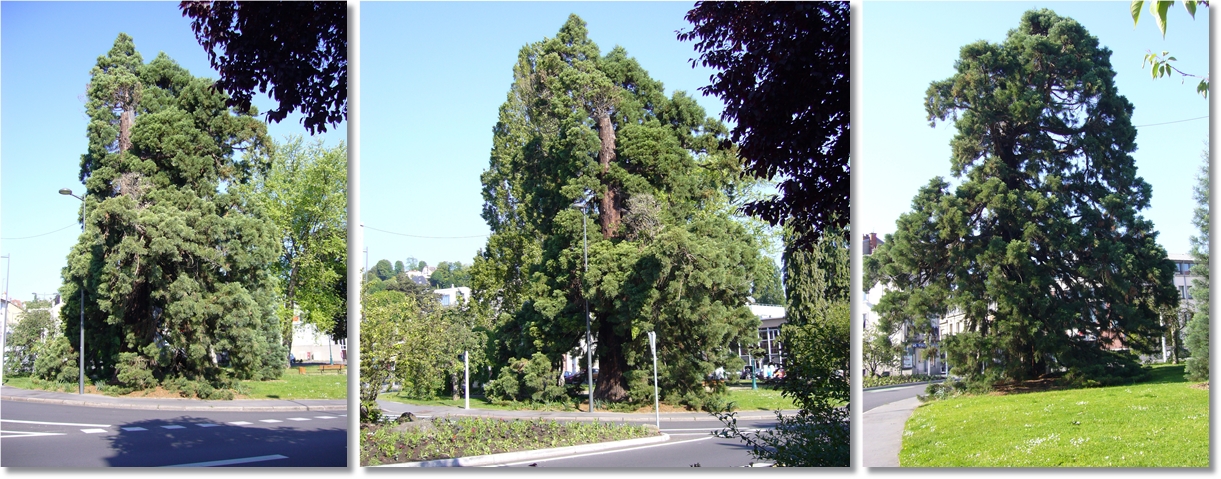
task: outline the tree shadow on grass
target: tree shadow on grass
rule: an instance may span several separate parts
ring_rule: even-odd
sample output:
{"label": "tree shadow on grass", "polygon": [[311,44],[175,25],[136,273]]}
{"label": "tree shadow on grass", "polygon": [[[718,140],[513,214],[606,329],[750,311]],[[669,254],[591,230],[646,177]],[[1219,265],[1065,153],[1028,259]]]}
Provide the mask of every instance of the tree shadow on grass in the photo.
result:
{"label": "tree shadow on grass", "polygon": [[[274,427],[242,426],[216,422],[212,419],[185,415],[170,419],[155,419],[116,424],[118,432],[108,437],[114,456],[105,459],[111,467],[151,467],[195,464],[240,459],[262,458],[251,462],[228,465],[239,467],[347,467],[346,426],[305,430],[292,427]],[[247,419],[257,424],[258,419]]]}

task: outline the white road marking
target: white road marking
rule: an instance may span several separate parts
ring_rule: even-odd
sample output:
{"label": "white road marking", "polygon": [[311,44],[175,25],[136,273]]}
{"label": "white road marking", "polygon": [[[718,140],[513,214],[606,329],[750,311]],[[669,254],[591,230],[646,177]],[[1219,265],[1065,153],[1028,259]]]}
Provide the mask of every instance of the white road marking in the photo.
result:
{"label": "white road marking", "polygon": [[108,432],[107,429],[97,428],[90,428],[88,429],[81,429],[81,431],[87,434],[91,434],[104,433]]}
{"label": "white road marking", "polygon": [[121,429],[125,431],[147,431],[147,429],[142,427],[122,427]]}
{"label": "white road marking", "polygon": [[503,464],[498,466],[510,466],[517,465],[540,462],[546,462],[555,460],[568,459],[590,456],[630,451],[647,448],[658,447],[702,441],[713,439],[713,435],[700,438],[682,441],[660,443],[621,449],[610,450],[573,455],[549,458],[545,459],[530,460],[512,463]]}
{"label": "white road marking", "polygon": [[165,426],[160,426],[164,429],[185,429],[185,426],[177,425],[163,425]]}
{"label": "white road marking", "polygon": [[207,423],[198,423],[200,424],[195,424],[196,426],[201,427],[207,428],[210,427],[217,427],[221,426],[219,424]]}
{"label": "white road marking", "polygon": [[316,419],[334,419],[337,417],[335,416],[315,416]]}
{"label": "white road marking", "polygon": [[287,418],[288,420],[295,421],[308,421],[312,419],[307,418]]}
{"label": "white road marking", "polygon": [[243,464],[283,459],[287,459],[287,456],[278,455],[270,455],[253,457],[222,460],[183,464],[164,466],[162,467],[210,467]]}
{"label": "white road marking", "polygon": [[278,423],[283,422],[282,420],[270,419],[266,419],[262,420],[258,420],[261,422],[268,423]]}
{"label": "white road marking", "polygon": [[0,422],[6,422],[26,424],[53,425],[88,427],[106,428],[111,427],[111,425],[95,424],[73,423],[47,422],[4,419],[0,419]]}
{"label": "white road marking", "polygon": [[894,391],[908,389],[919,387],[920,386],[905,386],[903,387],[899,387],[882,389],[865,391],[863,392],[867,393],[877,393],[890,391]]}
{"label": "white road marking", "polygon": [[64,435],[66,433],[50,433],[38,432],[16,431],[10,431],[0,430],[0,438],[27,437],[49,436]]}
{"label": "white road marking", "polygon": [[249,425],[253,424],[251,422],[243,421],[237,421],[233,422],[229,422],[229,424],[236,425]]}

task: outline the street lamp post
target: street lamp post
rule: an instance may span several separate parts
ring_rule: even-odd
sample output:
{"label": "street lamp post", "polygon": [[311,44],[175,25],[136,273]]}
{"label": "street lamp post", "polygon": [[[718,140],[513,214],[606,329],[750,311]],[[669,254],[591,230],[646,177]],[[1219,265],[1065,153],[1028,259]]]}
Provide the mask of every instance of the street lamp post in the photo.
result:
{"label": "street lamp post", "polygon": [[[589,412],[594,413],[594,402],[593,398],[594,386],[592,376],[592,356],[593,352],[588,299],[582,294],[585,309],[586,335],[585,341],[587,349],[587,370],[588,390]],[[583,198],[573,203],[572,207],[581,209],[582,213],[583,237],[583,251],[584,269],[583,280],[588,271],[588,252],[587,229],[587,208],[590,197],[588,190]]]}
{"label": "street lamp post", "polygon": [[3,327],[0,331],[0,378],[3,378],[3,367],[7,356],[6,352],[7,346],[8,311],[11,300],[9,294],[9,278],[11,275],[11,255],[4,255],[0,257],[1,258],[7,259],[7,268],[4,292],[3,304],[4,306]]}
{"label": "street lamp post", "polygon": [[[84,315],[85,293],[85,285],[87,277],[87,269],[86,274],[82,277],[80,307],[80,332],[79,355],[79,372],[78,393],[83,395],[84,371],[85,344],[84,331]],[[71,196],[82,201],[82,213],[81,217],[82,227],[82,237],[85,231],[86,211],[86,203],[83,192],[82,196],[77,196],[68,188],[59,189],[59,194]]]}

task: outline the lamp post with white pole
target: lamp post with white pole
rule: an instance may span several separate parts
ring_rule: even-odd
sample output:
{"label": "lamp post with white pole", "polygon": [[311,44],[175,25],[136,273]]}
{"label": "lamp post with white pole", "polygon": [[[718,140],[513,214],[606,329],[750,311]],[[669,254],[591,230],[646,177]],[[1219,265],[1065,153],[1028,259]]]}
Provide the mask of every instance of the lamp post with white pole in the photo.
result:
{"label": "lamp post with white pole", "polygon": [[[83,387],[85,371],[84,365],[85,351],[84,324],[85,285],[88,275],[86,270],[86,274],[82,276],[81,288],[80,311],[80,332],[79,355],[79,371],[78,394],[83,394]],[[82,237],[85,231],[86,209],[86,203],[84,195],[80,196],[76,196],[71,189],[65,188],[59,190],[59,194],[70,196],[79,199],[82,203],[82,213],[81,217],[82,229]]]}
{"label": "lamp post with white pole", "polygon": [[9,323],[8,318],[8,311],[11,300],[9,294],[9,278],[11,275],[11,255],[5,255],[0,257],[7,260],[7,269],[5,282],[3,302],[4,308],[3,323],[3,327],[0,331],[0,379],[3,379],[3,367],[7,356],[6,352],[7,344],[7,331]]}
{"label": "lamp post with white pole", "polygon": [[[594,402],[593,398],[594,386],[592,376],[592,357],[593,351],[588,300],[582,292],[582,297],[585,309],[586,333],[585,341],[587,350],[587,367],[588,389],[589,412],[594,413]],[[580,208],[582,212],[584,274],[588,273],[588,251],[587,228],[587,209],[588,203],[591,198],[591,193],[587,190],[582,198],[576,201],[572,205],[573,208]],[[585,279],[583,274],[582,281]]]}

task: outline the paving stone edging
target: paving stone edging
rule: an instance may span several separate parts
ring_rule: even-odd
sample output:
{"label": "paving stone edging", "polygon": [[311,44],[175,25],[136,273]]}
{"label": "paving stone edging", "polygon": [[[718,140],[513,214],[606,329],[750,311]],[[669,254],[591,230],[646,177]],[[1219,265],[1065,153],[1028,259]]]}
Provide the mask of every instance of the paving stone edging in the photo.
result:
{"label": "paving stone edging", "polygon": [[636,446],[660,443],[669,441],[670,436],[664,433],[658,436],[617,441],[553,448],[522,451],[476,456],[382,465],[374,467],[476,467],[547,458],[572,454],[587,453]]}

